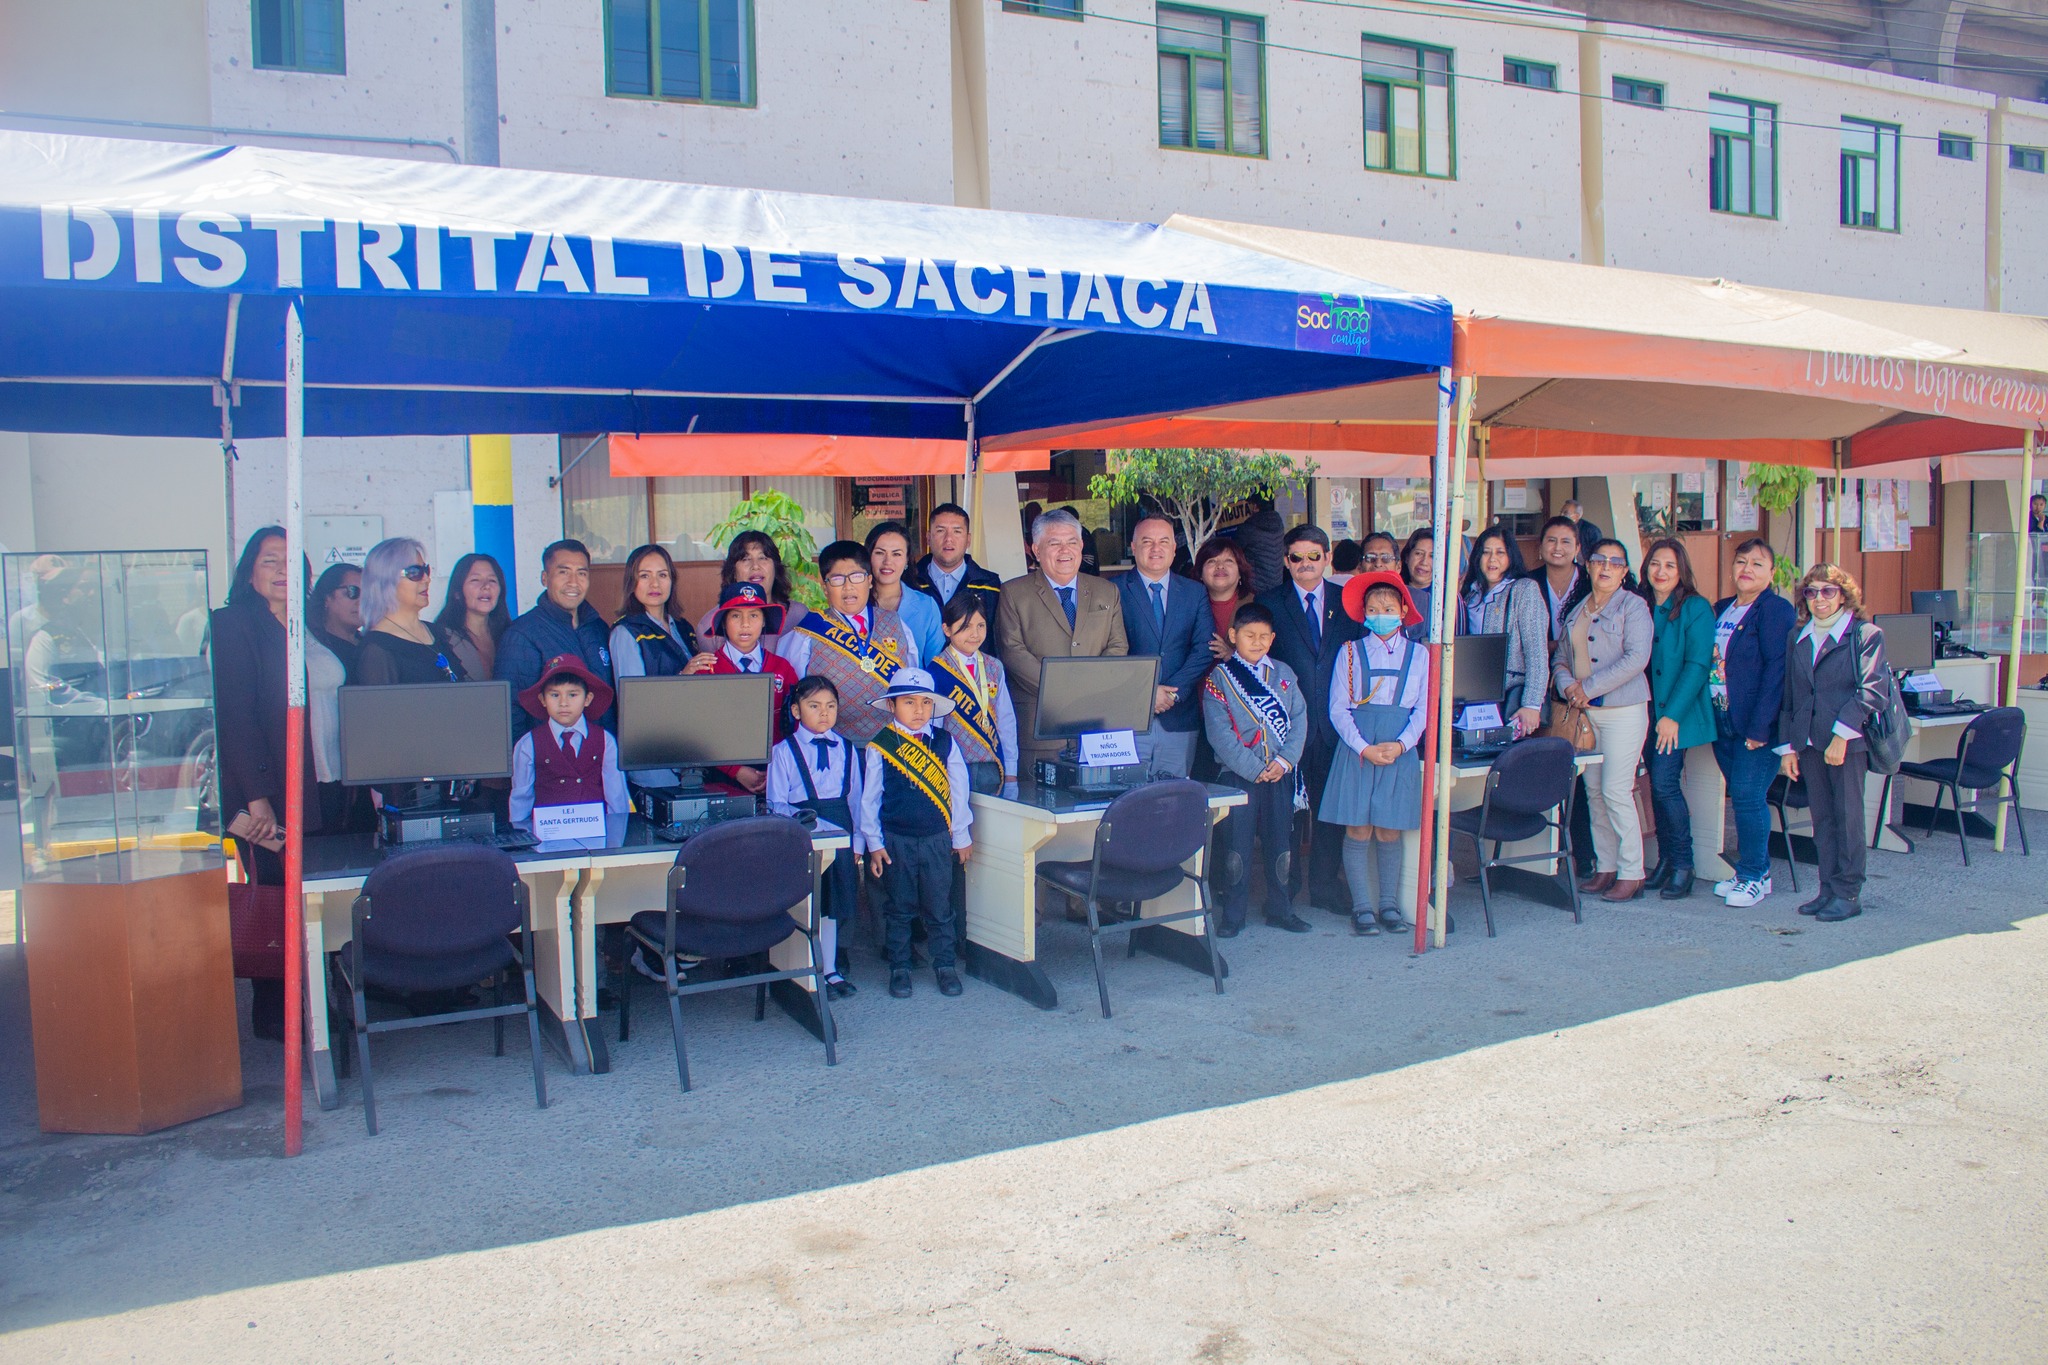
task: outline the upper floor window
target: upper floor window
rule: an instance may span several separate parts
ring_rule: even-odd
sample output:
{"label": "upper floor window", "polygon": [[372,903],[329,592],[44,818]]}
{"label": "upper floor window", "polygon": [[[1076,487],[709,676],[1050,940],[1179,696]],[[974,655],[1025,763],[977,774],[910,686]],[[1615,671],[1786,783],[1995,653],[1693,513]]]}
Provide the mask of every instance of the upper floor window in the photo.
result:
{"label": "upper floor window", "polygon": [[2009,169],[2038,173],[2044,173],[2044,164],[2048,164],[2048,157],[2044,157],[2044,149],[2016,146],[2011,146],[2009,150]]}
{"label": "upper floor window", "polygon": [[1710,155],[1710,206],[1714,211],[1767,218],[1777,217],[1776,106],[1723,95],[1709,96]]}
{"label": "upper floor window", "polygon": [[1065,18],[1077,20],[1083,18],[1083,0],[1002,0],[1002,10],[1006,12]]}
{"label": "upper floor window", "polygon": [[1974,159],[1974,139],[1970,135],[1951,133],[1939,133],[1937,139],[1937,153],[1942,157],[1969,161]]}
{"label": "upper floor window", "polygon": [[1618,76],[1612,80],[1612,96],[1615,101],[1662,109],[1665,103],[1665,87],[1661,83],[1638,79]]}
{"label": "upper floor window", "polygon": [[1505,83],[1546,90],[1557,90],[1557,69],[1555,65],[1507,57],[1503,63],[1503,79]]}
{"label": "upper floor window", "polygon": [[1896,125],[1843,117],[1840,162],[1840,220],[1843,225],[1897,232],[1899,225],[1899,170],[1900,128]]}
{"label": "upper floor window", "polygon": [[342,0],[252,0],[253,61],[256,68],[334,74],[345,74],[345,57]]}
{"label": "upper floor window", "polygon": [[1160,5],[1157,14],[1159,86],[1159,136],[1161,145],[1248,155],[1264,155],[1263,25],[1257,18],[1212,11]]}
{"label": "upper floor window", "polygon": [[1365,148],[1365,166],[1372,169],[1445,178],[1455,175],[1453,77],[1451,50],[1389,41],[1367,35],[1362,44]]}
{"label": "upper floor window", "polygon": [[730,105],[748,105],[754,103],[753,0],[606,0],[607,94]]}

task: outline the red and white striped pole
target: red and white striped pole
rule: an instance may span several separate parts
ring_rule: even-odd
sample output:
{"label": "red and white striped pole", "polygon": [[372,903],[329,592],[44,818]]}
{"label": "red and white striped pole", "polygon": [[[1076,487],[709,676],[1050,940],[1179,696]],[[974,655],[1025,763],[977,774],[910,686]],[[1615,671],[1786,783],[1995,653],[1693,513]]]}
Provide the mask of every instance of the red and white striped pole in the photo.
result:
{"label": "red and white striped pole", "polygon": [[288,660],[284,874],[285,878],[284,953],[285,1018],[284,1039],[284,1151],[288,1157],[302,1152],[302,1051],[307,1014],[303,1003],[309,984],[303,980],[304,942],[302,905],[303,883],[303,843],[306,817],[304,792],[306,713],[307,700],[304,608],[306,588],[303,527],[304,335],[297,303],[289,304],[285,324],[285,431],[286,463],[285,526],[289,585],[286,619]]}

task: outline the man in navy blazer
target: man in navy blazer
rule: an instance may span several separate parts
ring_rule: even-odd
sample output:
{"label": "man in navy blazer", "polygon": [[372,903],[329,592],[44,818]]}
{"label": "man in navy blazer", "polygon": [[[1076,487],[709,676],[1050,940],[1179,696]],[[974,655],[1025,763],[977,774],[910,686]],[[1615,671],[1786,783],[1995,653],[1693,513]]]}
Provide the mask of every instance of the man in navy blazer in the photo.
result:
{"label": "man in navy blazer", "polygon": [[1151,730],[1139,736],[1139,751],[1156,777],[1188,777],[1191,767],[1196,733],[1201,724],[1200,685],[1213,660],[1207,645],[1214,628],[1206,590],[1194,580],[1171,573],[1176,547],[1174,527],[1163,515],[1142,518],[1133,529],[1131,547],[1135,569],[1120,576],[1118,584],[1126,637],[1132,655],[1156,655],[1160,659]]}
{"label": "man in navy blazer", "polygon": [[1302,768],[1311,809],[1310,844],[1306,881],[1311,903],[1337,914],[1349,914],[1350,896],[1341,867],[1343,828],[1316,820],[1338,738],[1329,717],[1329,689],[1335,661],[1344,643],[1360,634],[1360,627],[1342,608],[1342,592],[1325,578],[1331,556],[1328,535],[1319,527],[1304,524],[1289,531],[1284,545],[1288,580],[1257,598],[1274,614],[1277,638],[1271,652],[1296,672],[1309,707],[1310,733]]}

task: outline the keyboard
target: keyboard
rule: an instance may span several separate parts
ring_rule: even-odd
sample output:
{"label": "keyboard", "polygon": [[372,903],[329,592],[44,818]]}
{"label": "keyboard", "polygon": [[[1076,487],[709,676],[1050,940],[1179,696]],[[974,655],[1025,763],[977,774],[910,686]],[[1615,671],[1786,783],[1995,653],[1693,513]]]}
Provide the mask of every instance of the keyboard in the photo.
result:
{"label": "keyboard", "polygon": [[1453,757],[1454,765],[1467,765],[1477,763],[1490,763],[1506,751],[1507,745],[1454,750]]}
{"label": "keyboard", "polygon": [[1972,701],[1955,701],[1947,703],[1931,703],[1909,708],[1909,715],[1937,717],[1978,714],[1988,709],[1984,704]]}

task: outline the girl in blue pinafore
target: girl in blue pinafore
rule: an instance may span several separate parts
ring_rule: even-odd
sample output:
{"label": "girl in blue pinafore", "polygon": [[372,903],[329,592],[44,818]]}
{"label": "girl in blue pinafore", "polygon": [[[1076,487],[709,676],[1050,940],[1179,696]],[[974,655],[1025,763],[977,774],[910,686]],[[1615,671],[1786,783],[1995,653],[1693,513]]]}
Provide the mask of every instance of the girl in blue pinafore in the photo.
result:
{"label": "girl in blue pinafore", "polygon": [[[1355,576],[1345,586],[1344,607],[1365,629],[1363,636],[1346,643],[1334,664],[1330,690],[1330,719],[1341,742],[1325,788],[1318,819],[1347,827],[1342,860],[1352,899],[1352,928],[1358,935],[1399,932],[1409,926],[1398,908],[1403,856],[1402,833],[1420,828],[1422,801],[1421,758],[1417,748],[1425,729],[1428,682],[1428,649],[1402,632],[1422,619],[1397,574],[1378,572]],[[1376,862],[1379,882],[1378,908],[1375,913],[1369,876]]]}

